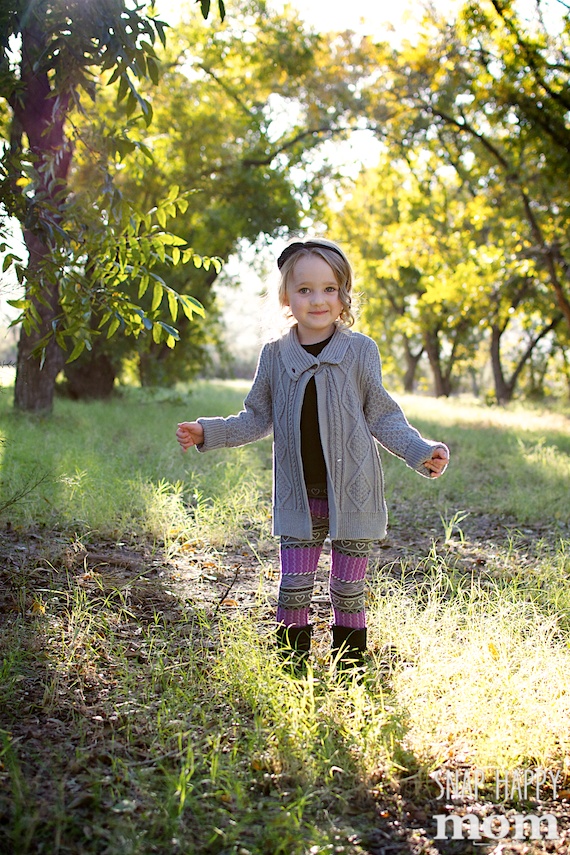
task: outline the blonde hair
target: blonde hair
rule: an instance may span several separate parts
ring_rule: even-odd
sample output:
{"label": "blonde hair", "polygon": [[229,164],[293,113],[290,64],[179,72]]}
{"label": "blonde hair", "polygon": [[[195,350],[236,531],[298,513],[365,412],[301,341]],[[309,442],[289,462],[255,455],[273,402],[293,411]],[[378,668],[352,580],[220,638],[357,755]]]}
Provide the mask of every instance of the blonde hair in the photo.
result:
{"label": "blonde hair", "polygon": [[284,249],[277,262],[281,275],[278,290],[278,298],[279,304],[288,321],[292,320],[293,316],[287,304],[287,289],[289,281],[298,260],[312,255],[316,255],[326,262],[332,269],[339,287],[339,298],[342,305],[342,309],[339,319],[342,326],[350,327],[354,324],[355,318],[352,305],[353,301],[353,288],[354,278],[351,266],[344,253],[336,243],[323,239],[308,239],[304,241],[296,241],[290,244]]}

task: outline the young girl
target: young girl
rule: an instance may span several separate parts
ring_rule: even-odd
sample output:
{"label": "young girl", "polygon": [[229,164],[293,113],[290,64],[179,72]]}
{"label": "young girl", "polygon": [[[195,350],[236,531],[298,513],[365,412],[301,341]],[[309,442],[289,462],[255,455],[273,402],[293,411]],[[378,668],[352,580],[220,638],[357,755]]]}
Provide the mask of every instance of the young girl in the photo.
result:
{"label": "young girl", "polygon": [[372,543],[385,537],[387,517],[381,465],[375,440],[419,473],[433,479],[442,474],[450,458],[447,446],[424,439],[408,422],[399,406],[383,388],[378,348],[371,338],[349,330],[355,320],[351,311],[352,269],[340,246],[326,240],[314,239],[289,243],[276,262],[280,271],[279,302],[292,323],[286,335],[263,346],[252,387],[239,414],[225,418],[205,418],[179,424],[176,436],[184,451],[194,444],[202,452],[222,447],[237,447],[274,433],[273,533],[280,536],[281,573],[277,613],[277,639],[282,648],[290,651],[294,664],[302,666],[310,650],[311,634],[309,611],[318,561],[327,533],[332,538],[330,592],[333,613],[332,650],[339,669],[362,665],[366,645],[365,576]]}

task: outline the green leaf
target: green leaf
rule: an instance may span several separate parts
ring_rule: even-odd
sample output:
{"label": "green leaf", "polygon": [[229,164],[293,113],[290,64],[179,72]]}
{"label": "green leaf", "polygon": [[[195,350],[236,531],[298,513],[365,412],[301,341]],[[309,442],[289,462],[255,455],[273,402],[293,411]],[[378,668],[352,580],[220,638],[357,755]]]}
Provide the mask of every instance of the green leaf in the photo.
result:
{"label": "green leaf", "polygon": [[201,8],[201,12],[204,19],[207,19],[210,9],[210,0],[195,0],[200,4]]}
{"label": "green leaf", "polygon": [[136,97],[132,90],[130,90],[126,101],[125,110],[128,117],[133,114],[137,106],[138,102]]}
{"label": "green leaf", "polygon": [[154,23],[158,35],[163,47],[166,47],[166,37],[165,28],[170,25],[158,20],[155,20]]}
{"label": "green leaf", "polygon": [[138,294],[139,299],[143,297],[146,292],[148,288],[149,282],[149,278],[148,274],[143,274],[140,279],[139,285]]}
{"label": "green leaf", "polygon": [[128,76],[128,74],[125,70],[121,75],[119,86],[117,94],[117,102],[122,102],[129,92],[129,88],[130,82]]}
{"label": "green leaf", "polygon": [[11,265],[15,262],[21,261],[22,260],[12,253],[8,253],[4,258],[2,266],[2,272],[6,272]]}
{"label": "green leaf", "polygon": [[167,293],[168,299],[168,303],[171,316],[173,320],[176,320],[178,312],[178,302],[175,293],[170,290]]}
{"label": "green leaf", "polygon": [[123,68],[122,63],[118,62],[112,74],[107,83],[107,85],[111,85],[116,82],[116,81],[123,72]]}
{"label": "green leaf", "polygon": [[109,325],[107,333],[107,339],[111,338],[120,326],[120,322],[119,318],[115,316]]}
{"label": "green leaf", "polygon": [[165,245],[170,245],[181,246],[186,245],[186,240],[170,232],[166,232],[155,235],[155,238]]}
{"label": "green leaf", "polygon": [[98,329],[100,329],[106,324],[110,317],[111,317],[112,313],[111,311],[108,311],[104,313],[102,318],[98,326]]}
{"label": "green leaf", "polygon": [[159,80],[159,68],[157,63],[151,56],[147,60],[147,67],[149,75],[153,84],[158,86]]}
{"label": "green leaf", "polygon": [[166,333],[177,341],[178,341],[180,337],[177,329],[170,325],[164,322],[160,321],[159,324]]}
{"label": "green leaf", "polygon": [[153,115],[153,111],[152,104],[148,100],[141,97],[137,95],[137,99],[139,103],[140,108],[143,115],[143,118],[147,127],[152,123]]}
{"label": "green leaf", "polygon": [[146,41],[140,41],[140,48],[146,53],[147,57],[147,64],[149,57],[155,58],[153,59],[158,60],[158,57],[155,51],[153,46],[150,42]]}
{"label": "green leaf", "polygon": [[77,341],[73,350],[70,356],[66,361],[66,363],[70,363],[77,359],[81,354],[85,348],[86,344],[84,340]]}
{"label": "green leaf", "polygon": [[180,295],[179,299],[184,313],[189,320],[193,320],[193,314],[197,314],[205,318],[205,310],[201,303],[193,297],[189,295]]}
{"label": "green leaf", "polygon": [[121,160],[126,156],[134,151],[136,147],[135,143],[133,141],[126,138],[114,138],[111,142],[116,152]]}
{"label": "green leaf", "polygon": [[40,325],[42,319],[36,306],[33,302],[29,302],[28,310],[33,319]]}
{"label": "green leaf", "polygon": [[167,197],[165,201],[168,202],[173,202],[177,199],[180,194],[180,189],[177,184],[173,184],[171,187]]}
{"label": "green leaf", "polygon": [[153,295],[151,307],[151,311],[153,312],[159,307],[163,297],[164,289],[159,283],[155,283],[153,291]]}

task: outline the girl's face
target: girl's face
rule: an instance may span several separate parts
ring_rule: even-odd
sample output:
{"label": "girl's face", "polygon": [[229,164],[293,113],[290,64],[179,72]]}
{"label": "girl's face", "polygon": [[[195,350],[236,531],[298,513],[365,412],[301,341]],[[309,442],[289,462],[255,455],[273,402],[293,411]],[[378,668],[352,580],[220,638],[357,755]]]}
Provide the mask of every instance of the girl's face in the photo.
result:
{"label": "girl's face", "polygon": [[287,285],[286,302],[297,322],[299,341],[303,344],[314,344],[327,338],[334,332],[336,320],[340,317],[343,307],[339,294],[339,286],[332,268],[319,255],[308,255],[300,258],[291,271]]}

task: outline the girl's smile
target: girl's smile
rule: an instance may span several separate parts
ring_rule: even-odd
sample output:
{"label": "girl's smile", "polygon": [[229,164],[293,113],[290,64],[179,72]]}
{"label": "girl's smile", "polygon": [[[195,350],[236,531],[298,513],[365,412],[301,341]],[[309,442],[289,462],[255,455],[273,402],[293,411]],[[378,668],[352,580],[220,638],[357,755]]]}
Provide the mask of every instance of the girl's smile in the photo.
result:
{"label": "girl's smile", "polygon": [[298,324],[298,336],[301,344],[313,344],[325,339],[334,332],[335,322],[341,315],[343,307],[339,294],[339,284],[331,267],[320,257],[316,255],[299,258],[291,274],[287,290],[287,303]]}

